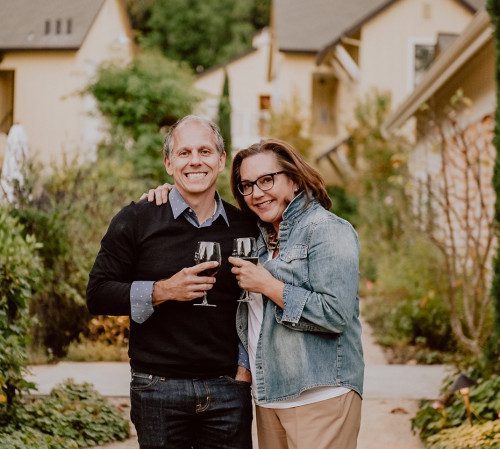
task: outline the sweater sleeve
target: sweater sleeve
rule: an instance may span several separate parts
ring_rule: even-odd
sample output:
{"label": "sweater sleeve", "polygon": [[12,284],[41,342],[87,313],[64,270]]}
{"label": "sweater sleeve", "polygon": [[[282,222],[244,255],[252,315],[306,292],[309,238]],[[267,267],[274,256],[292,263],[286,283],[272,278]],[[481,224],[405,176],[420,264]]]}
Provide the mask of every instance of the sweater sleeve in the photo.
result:
{"label": "sweater sleeve", "polygon": [[110,315],[130,315],[130,293],[136,257],[136,231],[137,221],[133,205],[129,205],[123,209],[113,218],[107,231],[101,242],[101,246],[89,276],[89,280],[87,288],[87,305],[91,314],[97,315],[101,314]]}

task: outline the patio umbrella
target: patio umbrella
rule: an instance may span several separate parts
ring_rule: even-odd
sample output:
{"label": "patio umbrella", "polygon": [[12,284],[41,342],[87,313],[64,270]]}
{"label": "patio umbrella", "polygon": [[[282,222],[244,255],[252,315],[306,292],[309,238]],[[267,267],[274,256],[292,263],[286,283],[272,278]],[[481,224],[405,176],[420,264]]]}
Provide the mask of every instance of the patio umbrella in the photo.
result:
{"label": "patio umbrella", "polygon": [[26,134],[21,124],[14,124],[10,129],[7,139],[5,154],[0,179],[0,201],[12,203],[16,202],[16,191],[24,185],[24,168],[27,162],[29,156],[29,152]]}

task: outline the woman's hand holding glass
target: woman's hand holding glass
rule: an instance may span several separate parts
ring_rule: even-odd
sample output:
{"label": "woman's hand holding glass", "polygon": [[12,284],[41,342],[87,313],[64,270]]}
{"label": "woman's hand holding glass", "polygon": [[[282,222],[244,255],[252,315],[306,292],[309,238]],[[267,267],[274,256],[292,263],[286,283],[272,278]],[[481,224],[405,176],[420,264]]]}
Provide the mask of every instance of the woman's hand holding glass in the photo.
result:
{"label": "woman's hand holding glass", "polygon": [[[245,237],[243,238],[237,238],[233,240],[233,249],[232,256],[239,258],[243,260],[248,261],[256,265],[258,264],[258,257],[256,254],[257,249],[256,246],[256,242],[255,238],[251,237]],[[249,295],[247,290],[243,290],[241,297],[238,301],[241,302],[249,302],[251,299]]]}
{"label": "woman's hand holding glass", "polygon": [[247,261],[237,257],[229,257],[228,261],[233,265],[231,272],[236,275],[240,288],[249,292],[260,293],[266,296],[282,308],[284,307],[283,300],[283,295],[284,283],[273,277],[271,273],[260,264],[256,265],[249,261]]}

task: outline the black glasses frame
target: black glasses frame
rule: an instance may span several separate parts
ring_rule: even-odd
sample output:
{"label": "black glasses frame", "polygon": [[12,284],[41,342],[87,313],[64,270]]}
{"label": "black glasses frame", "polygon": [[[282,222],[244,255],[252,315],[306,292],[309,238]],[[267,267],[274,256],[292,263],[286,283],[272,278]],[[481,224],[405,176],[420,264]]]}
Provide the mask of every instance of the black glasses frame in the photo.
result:
{"label": "black glasses frame", "polygon": [[[243,187],[241,182],[240,181],[237,185],[238,190],[243,196],[247,196],[252,194],[254,189],[254,186],[257,185],[261,191],[267,191],[273,188],[274,184],[274,176],[285,173],[287,172],[282,170],[277,172],[265,174],[259,177],[254,181],[245,181],[245,185],[246,185],[251,187],[251,191],[248,193],[243,193]],[[271,175],[272,183],[270,187],[266,189],[262,189],[258,184],[258,183],[262,178],[266,177]]]}

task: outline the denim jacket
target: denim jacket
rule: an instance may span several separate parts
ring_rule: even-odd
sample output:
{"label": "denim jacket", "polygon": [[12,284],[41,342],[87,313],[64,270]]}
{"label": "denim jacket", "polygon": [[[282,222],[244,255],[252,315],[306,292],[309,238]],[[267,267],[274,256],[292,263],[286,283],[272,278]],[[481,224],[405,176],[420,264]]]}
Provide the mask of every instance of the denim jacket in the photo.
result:
{"label": "denim jacket", "polygon": [[[364,367],[359,316],[358,284],[359,246],[356,232],[348,222],[327,211],[314,198],[307,202],[306,194],[300,193],[288,206],[284,213],[279,232],[280,249],[278,258],[268,260],[265,240],[266,230],[263,226],[258,241],[259,262],[276,278],[284,283],[284,310],[264,296],[264,314],[256,354],[256,372],[252,373],[256,382],[256,404],[262,404],[295,398],[308,389],[323,386],[343,386],[362,394]],[[237,314],[237,330],[242,343],[248,349],[248,304],[240,303]]]}

